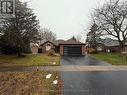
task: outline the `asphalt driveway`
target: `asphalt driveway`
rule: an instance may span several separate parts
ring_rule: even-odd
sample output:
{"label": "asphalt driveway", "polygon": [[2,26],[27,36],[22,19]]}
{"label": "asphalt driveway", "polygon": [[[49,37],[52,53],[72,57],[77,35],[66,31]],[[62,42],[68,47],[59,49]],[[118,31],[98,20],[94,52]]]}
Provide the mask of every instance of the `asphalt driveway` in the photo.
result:
{"label": "asphalt driveway", "polygon": [[89,56],[84,56],[86,57],[82,56],[84,57],[72,57],[66,56],[62,56],[61,59],[61,65],[107,65],[105,66],[109,65],[111,64],[98,60],[97,60]]}
{"label": "asphalt driveway", "polygon": [[119,71],[115,72],[114,71],[110,72],[62,72],[62,78],[64,81],[64,92],[63,90],[64,94],[62,95],[127,95],[127,71]]}

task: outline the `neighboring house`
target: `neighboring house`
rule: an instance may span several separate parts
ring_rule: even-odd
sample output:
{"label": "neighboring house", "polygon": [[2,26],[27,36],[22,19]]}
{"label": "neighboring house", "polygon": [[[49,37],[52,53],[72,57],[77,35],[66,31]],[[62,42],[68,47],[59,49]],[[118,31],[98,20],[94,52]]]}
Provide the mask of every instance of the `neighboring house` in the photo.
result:
{"label": "neighboring house", "polygon": [[85,55],[85,44],[74,40],[66,40],[68,41],[61,40],[57,40],[53,42],[47,41],[40,45],[38,51],[40,53],[45,53],[51,50],[51,49],[55,51],[57,53],[58,53],[63,56],[63,55],[70,56],[78,56]]}
{"label": "neighboring house", "polygon": [[[107,39],[100,39],[102,40],[98,41],[98,45],[97,49],[98,51],[109,52],[119,52],[119,42],[116,40],[109,38],[105,38]],[[127,49],[127,42],[125,45],[125,52]]]}

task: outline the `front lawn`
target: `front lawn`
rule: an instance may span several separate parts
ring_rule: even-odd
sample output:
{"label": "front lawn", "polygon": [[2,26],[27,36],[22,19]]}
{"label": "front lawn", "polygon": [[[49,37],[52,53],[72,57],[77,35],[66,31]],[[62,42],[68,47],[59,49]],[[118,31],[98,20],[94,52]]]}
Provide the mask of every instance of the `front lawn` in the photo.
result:
{"label": "front lawn", "polygon": [[[35,54],[37,55],[30,54],[28,55],[27,56],[23,58],[19,58],[15,55],[0,55],[0,66],[48,66],[53,65],[51,66],[56,65],[60,65],[60,57],[57,56],[53,57],[41,54]],[[53,62],[56,62],[56,64],[53,64]]]}
{"label": "front lawn", "polygon": [[105,61],[114,65],[126,65],[127,64],[126,59],[126,58],[121,55],[120,57],[119,54],[115,53],[99,53],[97,54],[91,54],[91,56],[99,60],[101,60]]}
{"label": "front lawn", "polygon": [[[6,72],[0,73],[0,95],[61,95],[62,93],[62,83],[61,78],[58,72],[50,72],[51,75],[52,73],[52,75],[48,80],[46,77],[49,73],[49,72],[45,72],[39,71],[37,72],[12,72],[14,73],[10,72]],[[55,80],[57,80],[57,84],[53,84],[54,79]]]}

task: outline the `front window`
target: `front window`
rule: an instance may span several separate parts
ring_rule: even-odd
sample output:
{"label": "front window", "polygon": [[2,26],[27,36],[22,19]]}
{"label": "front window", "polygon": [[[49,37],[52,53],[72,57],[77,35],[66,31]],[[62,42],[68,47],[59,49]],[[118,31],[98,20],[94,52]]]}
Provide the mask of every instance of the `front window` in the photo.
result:
{"label": "front window", "polygon": [[49,51],[51,49],[51,45],[49,44],[47,44],[46,49],[46,51]]}

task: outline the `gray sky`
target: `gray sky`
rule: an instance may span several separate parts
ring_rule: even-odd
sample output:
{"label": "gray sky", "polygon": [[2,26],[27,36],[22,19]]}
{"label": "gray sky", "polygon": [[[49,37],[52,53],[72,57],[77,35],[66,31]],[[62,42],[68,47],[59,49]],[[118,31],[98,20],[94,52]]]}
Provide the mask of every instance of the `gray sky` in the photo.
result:
{"label": "gray sky", "polygon": [[86,30],[89,24],[90,15],[93,10],[93,8],[97,7],[97,6],[102,4],[106,1],[104,0],[22,0],[25,1],[30,1],[30,3],[29,3],[31,8],[35,10],[34,11],[38,18],[40,22],[41,27],[45,27],[50,29],[51,30],[55,33],[56,33],[58,39],[68,39],[74,35],[74,36],[78,35],[82,33],[83,34],[84,32],[84,38],[86,33],[84,30],[85,28]]}

